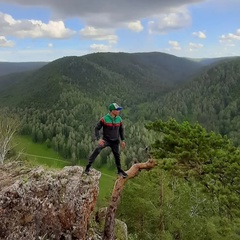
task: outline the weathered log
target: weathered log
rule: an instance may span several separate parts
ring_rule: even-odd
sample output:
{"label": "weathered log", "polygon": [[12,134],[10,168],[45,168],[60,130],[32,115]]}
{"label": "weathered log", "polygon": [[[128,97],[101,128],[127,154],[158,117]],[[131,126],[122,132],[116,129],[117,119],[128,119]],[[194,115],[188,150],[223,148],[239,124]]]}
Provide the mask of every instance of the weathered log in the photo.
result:
{"label": "weathered log", "polygon": [[128,178],[119,177],[116,181],[113,190],[109,206],[108,207],[106,216],[105,221],[105,225],[104,229],[103,240],[114,240],[114,233],[115,217],[118,205],[120,199],[120,195],[124,187],[124,185],[128,180],[128,179],[136,177],[141,170],[145,169],[149,170],[156,166],[157,165],[156,160],[150,159],[147,160],[149,161],[142,163],[137,163],[132,166],[126,173],[128,174]]}

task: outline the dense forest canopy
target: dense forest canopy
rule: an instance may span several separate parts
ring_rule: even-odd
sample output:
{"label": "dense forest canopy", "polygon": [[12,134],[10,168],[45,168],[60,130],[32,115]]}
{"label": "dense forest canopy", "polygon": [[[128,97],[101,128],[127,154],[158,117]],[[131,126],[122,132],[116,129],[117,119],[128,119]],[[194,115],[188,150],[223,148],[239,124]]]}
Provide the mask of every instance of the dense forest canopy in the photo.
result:
{"label": "dense forest canopy", "polygon": [[[0,77],[0,107],[12,107],[21,117],[23,123],[21,133],[31,135],[34,142],[44,142],[57,151],[64,157],[76,161],[82,158],[87,158],[94,144],[93,130],[94,126],[101,116],[107,113],[107,107],[109,103],[116,102],[123,106],[123,110],[121,114],[125,124],[127,143],[130,147],[122,154],[128,167],[133,158],[139,158],[140,162],[144,157],[140,150],[150,144],[154,138],[144,127],[144,122],[159,119],[166,119],[173,117],[180,121],[188,120],[193,123],[197,121],[208,129],[229,137],[237,144],[239,140],[239,92],[240,60],[236,58],[228,58],[213,62],[208,67],[200,61],[195,61],[161,53],[138,53],[134,54],[120,53],[99,53],[78,57],[65,57],[54,61],[45,65],[33,72],[11,74]],[[106,159],[105,151],[102,158],[103,163],[112,162]],[[111,159],[111,155],[107,156]]]}
{"label": "dense forest canopy", "polygon": [[155,117],[161,116],[161,118],[166,119],[169,117],[173,117],[180,121],[187,120],[191,122],[197,121],[208,129],[228,136],[237,144],[239,144],[239,127],[240,105],[240,58],[231,61],[222,63],[210,69],[194,79],[188,84],[168,94],[156,102],[151,106],[157,106],[154,116]]}
{"label": "dense forest canopy", "polygon": [[147,125],[147,128],[152,130],[157,133],[158,138],[152,146],[152,153],[158,161],[158,167],[150,172],[141,173],[138,177],[128,184],[127,188],[124,192],[119,213],[119,217],[129,223],[131,239],[214,239],[239,239],[240,235],[240,210],[239,206],[240,188],[240,149],[234,146],[229,139],[213,132],[209,132],[198,124],[191,125],[189,122],[178,123],[173,118],[166,121],[158,120]]}

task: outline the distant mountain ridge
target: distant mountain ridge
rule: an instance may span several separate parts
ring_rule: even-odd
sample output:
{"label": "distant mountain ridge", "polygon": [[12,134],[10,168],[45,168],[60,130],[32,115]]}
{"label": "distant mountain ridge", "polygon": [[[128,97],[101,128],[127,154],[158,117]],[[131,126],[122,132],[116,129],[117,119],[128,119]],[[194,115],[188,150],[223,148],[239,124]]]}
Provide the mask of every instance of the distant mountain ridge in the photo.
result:
{"label": "distant mountain ridge", "polygon": [[104,53],[90,54],[83,57],[91,61],[96,63],[101,66],[118,73],[128,77],[135,77],[135,75],[131,76],[132,71],[139,72],[139,75],[144,73],[142,72],[150,72],[151,76],[155,78],[159,78],[165,82],[179,82],[183,81],[190,76],[203,67],[202,63],[196,62],[189,59],[182,58],[172,55],[163,53],[155,52],[151,52],[147,53]]}
{"label": "distant mountain ridge", "polygon": [[[69,57],[64,57],[48,63],[44,62],[34,63],[0,63],[0,95],[2,95],[1,105],[28,103],[29,102],[33,103],[36,101],[48,105],[52,101],[56,101],[63,90],[68,85],[74,85],[90,97],[98,97],[99,99],[106,95],[106,99],[113,94],[115,100],[123,100],[133,105],[148,101],[153,101],[172,90],[190,81],[195,77],[206,71],[211,66],[223,61],[226,58],[215,59],[208,59],[209,67],[206,60],[199,61],[174,56],[169,54],[157,52],[139,53],[110,53],[98,53],[90,54],[79,57],[75,56]],[[12,72],[12,74],[6,75],[7,72]],[[231,59],[226,57],[227,61]]]}
{"label": "distant mountain ridge", "polygon": [[29,71],[33,71],[38,69],[47,64],[49,62],[0,62],[0,76],[6,75],[14,73],[24,72]]}
{"label": "distant mountain ridge", "polygon": [[[6,75],[0,77],[0,106],[24,106],[28,107],[33,105],[37,106],[48,107],[58,102],[63,92],[73,89],[93,101],[103,104],[114,101],[121,103],[133,109],[139,108],[141,109],[146,108],[145,118],[163,116],[180,116],[181,119],[197,119],[204,123],[205,113],[200,112],[195,114],[195,108],[199,108],[199,102],[194,99],[194,95],[201,99],[203,94],[206,94],[205,99],[209,98],[207,90],[212,89],[212,93],[215,94],[215,84],[225,95],[224,86],[218,83],[223,78],[227,85],[230,80],[225,76],[231,76],[233,72],[233,79],[238,75],[236,68],[233,63],[239,61],[239,58],[220,58],[203,60],[199,62],[192,59],[180,58],[169,54],[154,52],[148,53],[95,53],[79,57],[75,56],[61,58],[49,63],[30,64],[28,70],[34,67],[39,68],[33,71],[23,72]],[[201,100],[207,107],[208,103],[204,100]],[[228,92],[226,97],[231,96],[231,92]],[[218,105],[214,104],[213,108]],[[235,93],[237,89],[233,89]],[[189,91],[189,95],[185,94]]]}
{"label": "distant mountain ridge", "polygon": [[[74,56],[61,58],[49,63],[29,64],[28,71],[32,68],[38,68],[32,72],[14,75],[5,75],[0,78],[0,92],[3,98],[2,104],[14,103],[19,104],[24,101],[34,103],[34,98],[43,103],[49,103],[49,98],[56,100],[66,84],[75,84],[79,87],[81,91],[91,96],[96,96],[97,92],[109,96],[113,90],[115,99],[125,99],[134,104],[159,95],[165,94],[178,84],[190,80],[192,76],[203,68],[202,64],[194,61],[163,53],[151,52],[153,53],[99,53],[91,54],[79,57]],[[14,68],[15,64],[13,62],[12,71],[16,71],[20,68]],[[19,63],[19,66],[27,66],[27,64]]]}
{"label": "distant mountain ridge", "polygon": [[[110,52],[106,53],[95,53],[82,56],[93,60],[93,56],[99,55],[101,59],[102,58],[106,58],[105,59],[112,55],[116,56],[118,58],[125,56],[127,58],[133,58],[137,59],[138,63],[142,62],[143,65],[151,67],[151,65],[156,66],[160,63],[162,64],[162,68],[166,67],[169,68],[169,61],[173,61],[174,62],[178,60],[176,59],[186,59],[186,61],[188,61],[193,62],[193,66],[197,63],[203,66],[205,66],[222,61],[229,59],[236,58],[234,57],[209,58],[192,59],[194,58],[185,58],[177,57],[173,55],[157,52],[139,53],[113,53]],[[51,62],[1,62],[0,60],[0,76],[16,73],[36,70],[46,65]]]}

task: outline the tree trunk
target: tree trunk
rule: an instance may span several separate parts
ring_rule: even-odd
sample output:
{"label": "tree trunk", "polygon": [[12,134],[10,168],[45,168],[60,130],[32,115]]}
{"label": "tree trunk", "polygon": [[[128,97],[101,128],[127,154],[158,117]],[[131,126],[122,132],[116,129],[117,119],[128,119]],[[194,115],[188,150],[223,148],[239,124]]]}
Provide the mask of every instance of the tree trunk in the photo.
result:
{"label": "tree trunk", "polygon": [[128,174],[128,178],[119,177],[116,181],[113,190],[110,203],[107,210],[105,221],[103,240],[114,240],[114,233],[115,217],[118,205],[120,199],[120,195],[124,187],[124,185],[130,178],[134,178],[140,171],[144,169],[148,169],[148,170],[156,166],[157,164],[155,160],[151,159],[144,163],[137,163],[132,166],[126,173]]}
{"label": "tree trunk", "polygon": [[160,209],[162,209],[161,213],[160,214],[160,232],[161,236],[163,235],[164,231],[164,214],[163,210],[164,198],[163,180],[163,174],[161,171],[160,180]]}

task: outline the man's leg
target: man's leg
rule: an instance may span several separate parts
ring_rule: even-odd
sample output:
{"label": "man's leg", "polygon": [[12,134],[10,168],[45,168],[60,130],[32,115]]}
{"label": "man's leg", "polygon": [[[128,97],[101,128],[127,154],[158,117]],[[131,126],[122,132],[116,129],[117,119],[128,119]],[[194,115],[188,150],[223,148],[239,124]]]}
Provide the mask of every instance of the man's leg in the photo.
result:
{"label": "man's leg", "polygon": [[102,146],[98,144],[98,145],[94,150],[90,156],[88,162],[88,163],[86,167],[85,172],[86,173],[88,174],[92,165],[94,162],[96,158],[102,150],[104,148],[108,145],[106,141],[104,145],[105,146]]}
{"label": "man's leg", "polygon": [[113,153],[115,159],[115,163],[117,168],[118,174],[124,176],[122,177],[126,177],[128,176],[127,173],[124,172],[121,168],[120,156],[119,143],[111,143],[111,145],[110,146]]}

